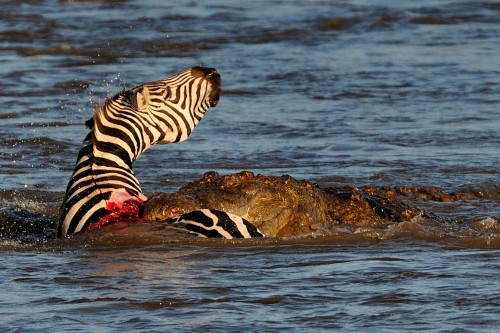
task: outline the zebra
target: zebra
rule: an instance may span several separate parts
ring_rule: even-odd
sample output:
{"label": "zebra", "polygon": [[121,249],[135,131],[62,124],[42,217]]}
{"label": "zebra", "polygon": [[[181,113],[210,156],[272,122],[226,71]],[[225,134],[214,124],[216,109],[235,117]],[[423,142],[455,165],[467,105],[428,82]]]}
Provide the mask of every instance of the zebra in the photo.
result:
{"label": "zebra", "polygon": [[[183,141],[187,139],[209,108],[217,105],[221,91],[221,76],[214,68],[194,67],[167,78],[142,84],[121,92],[106,100],[104,104],[97,108],[92,118],[85,123],[90,130],[83,142],[77,158],[75,169],[66,188],[66,192],[57,217],[58,237],[66,237],[79,233],[93,230],[120,218],[139,218],[144,204],[147,200],[132,169],[132,165],[139,155],[156,143],[163,144]],[[217,210],[203,209],[165,220],[165,222],[188,233],[203,237],[242,238],[263,237],[262,233],[249,222],[237,216]]]}

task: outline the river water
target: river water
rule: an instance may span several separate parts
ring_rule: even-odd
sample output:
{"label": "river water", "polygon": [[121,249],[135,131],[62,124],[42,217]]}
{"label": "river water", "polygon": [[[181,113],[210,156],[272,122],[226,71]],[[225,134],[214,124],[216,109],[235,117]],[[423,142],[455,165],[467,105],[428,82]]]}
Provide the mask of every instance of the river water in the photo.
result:
{"label": "river water", "polygon": [[[0,227],[0,331],[264,331],[373,331],[496,332],[500,326],[500,171],[500,3],[484,1],[261,1],[245,2],[208,0],[203,2],[127,1],[4,1],[0,16]],[[133,225],[110,235],[103,232],[63,241],[39,239],[57,212],[81,142],[87,131],[83,124],[105,98],[134,85],[168,76],[198,64],[217,68],[223,77],[223,91],[220,104],[209,112],[187,142],[151,148],[134,166],[145,192],[170,192],[210,170],[225,174],[247,170],[268,175],[287,174],[325,186],[352,185],[437,187],[445,190],[480,194],[481,199],[448,203],[420,203],[447,220],[430,239],[408,229],[394,237],[331,236],[239,241],[170,240],[154,235],[144,235]],[[475,232],[464,242],[460,238],[470,230]]]}

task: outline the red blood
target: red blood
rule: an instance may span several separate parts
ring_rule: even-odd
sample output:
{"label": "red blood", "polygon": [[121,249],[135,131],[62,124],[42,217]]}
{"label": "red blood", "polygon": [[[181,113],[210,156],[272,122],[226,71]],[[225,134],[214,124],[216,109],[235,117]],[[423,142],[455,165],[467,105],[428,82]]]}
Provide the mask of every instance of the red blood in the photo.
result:
{"label": "red blood", "polygon": [[121,189],[115,191],[111,194],[105,209],[109,211],[110,213],[102,218],[97,222],[91,224],[85,231],[91,231],[116,221],[120,219],[138,219],[140,209],[144,203],[148,198],[141,198],[130,195],[125,189]]}

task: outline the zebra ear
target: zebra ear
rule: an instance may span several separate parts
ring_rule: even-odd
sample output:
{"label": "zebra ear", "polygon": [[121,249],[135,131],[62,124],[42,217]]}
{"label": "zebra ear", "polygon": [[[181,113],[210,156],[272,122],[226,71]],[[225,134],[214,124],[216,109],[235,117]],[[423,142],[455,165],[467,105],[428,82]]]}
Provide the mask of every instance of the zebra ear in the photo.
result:
{"label": "zebra ear", "polygon": [[135,97],[138,110],[141,111],[146,111],[148,107],[150,98],[149,95],[149,91],[147,87],[143,87],[142,89],[137,92]]}

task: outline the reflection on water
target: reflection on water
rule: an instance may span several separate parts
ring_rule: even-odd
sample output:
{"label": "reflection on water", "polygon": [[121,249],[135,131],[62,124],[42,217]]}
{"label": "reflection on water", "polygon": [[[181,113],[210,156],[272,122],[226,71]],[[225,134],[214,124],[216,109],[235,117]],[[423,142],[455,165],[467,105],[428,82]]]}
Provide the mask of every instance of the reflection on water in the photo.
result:
{"label": "reflection on water", "polygon": [[[499,82],[500,6],[493,2],[424,1],[403,3],[392,0],[336,2],[231,2],[220,0],[184,3],[157,1],[43,1],[31,2],[3,1],[0,16],[0,210],[2,290],[0,300],[0,320],[6,329],[77,330],[194,330],[291,330],[394,331],[407,330],[492,332],[498,325],[498,299],[499,181]],[[414,186],[480,194],[480,200],[447,202],[421,201],[412,203],[440,218],[411,224],[396,224],[384,230],[340,230],[324,238],[311,235],[302,239],[269,239],[259,243],[230,244],[173,240],[154,225],[131,226],[67,241],[34,242],[53,236],[51,227],[85,132],[84,121],[91,117],[93,108],[118,91],[198,65],[217,67],[223,78],[223,94],[218,107],[210,111],[187,142],[154,148],[139,159],[135,171],[146,192],[169,192],[213,169],[223,174],[247,170],[268,175],[288,174],[326,186]]]}

